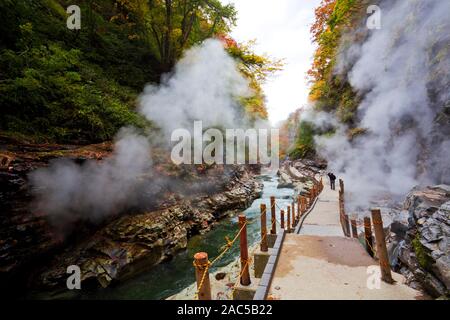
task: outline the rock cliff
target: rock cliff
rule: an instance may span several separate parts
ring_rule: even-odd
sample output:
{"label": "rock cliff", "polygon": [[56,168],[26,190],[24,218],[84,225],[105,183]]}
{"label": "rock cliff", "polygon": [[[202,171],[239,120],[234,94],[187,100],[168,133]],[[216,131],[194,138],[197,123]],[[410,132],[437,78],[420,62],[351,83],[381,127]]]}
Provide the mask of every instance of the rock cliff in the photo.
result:
{"label": "rock cliff", "polygon": [[438,185],[424,188],[414,188],[407,196],[403,206],[403,210],[396,217],[390,227],[389,243],[391,247],[397,246],[398,250],[392,251],[398,254],[397,266],[402,273],[406,276],[410,285],[414,287],[423,289],[434,297],[448,296],[450,287],[450,185]]}

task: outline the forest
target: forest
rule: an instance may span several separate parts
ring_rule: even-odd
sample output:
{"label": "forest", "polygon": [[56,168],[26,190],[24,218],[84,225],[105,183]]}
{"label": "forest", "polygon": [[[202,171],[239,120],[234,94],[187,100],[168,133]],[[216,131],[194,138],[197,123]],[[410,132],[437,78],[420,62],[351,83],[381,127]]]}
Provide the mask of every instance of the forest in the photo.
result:
{"label": "forest", "polygon": [[[218,0],[97,0],[78,1],[56,0],[5,0],[0,3],[0,102],[2,112],[0,128],[2,136],[32,142],[87,144],[111,140],[120,127],[131,125],[142,130],[151,130],[157,128],[159,124],[152,123],[136,112],[136,99],[147,83],[160,83],[162,75],[170,72],[185,50],[209,38],[216,38],[221,40],[231,56],[238,61],[240,71],[248,80],[253,91],[252,96],[240,98],[239,104],[251,119],[268,118],[261,86],[267,76],[280,69],[281,61],[255,54],[252,49],[253,42],[239,44],[227,35],[236,22],[236,11],[233,5],[224,5]],[[79,5],[81,12],[81,30],[71,30],[65,25],[69,15],[65,9],[74,4]]]}

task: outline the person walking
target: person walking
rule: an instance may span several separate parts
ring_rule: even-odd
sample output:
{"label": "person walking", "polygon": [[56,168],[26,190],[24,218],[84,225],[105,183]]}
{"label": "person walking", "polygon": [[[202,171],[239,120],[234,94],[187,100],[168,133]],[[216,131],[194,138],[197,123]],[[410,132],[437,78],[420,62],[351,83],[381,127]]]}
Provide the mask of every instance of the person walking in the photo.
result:
{"label": "person walking", "polygon": [[328,176],[330,180],[330,185],[332,190],[335,190],[335,185],[336,177],[331,171],[330,173],[329,171]]}

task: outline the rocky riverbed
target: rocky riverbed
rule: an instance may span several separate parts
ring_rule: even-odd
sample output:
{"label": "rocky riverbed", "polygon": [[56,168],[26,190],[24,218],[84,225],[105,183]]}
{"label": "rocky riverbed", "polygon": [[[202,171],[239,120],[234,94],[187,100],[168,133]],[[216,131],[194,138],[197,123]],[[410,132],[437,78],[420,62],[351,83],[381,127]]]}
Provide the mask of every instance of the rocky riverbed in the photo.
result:
{"label": "rocky riverbed", "polygon": [[171,258],[186,247],[188,239],[194,235],[209,231],[215,222],[231,211],[245,209],[261,194],[261,182],[254,178],[258,168],[246,166],[192,166],[178,167],[170,166],[166,154],[154,152],[153,174],[140,178],[147,185],[151,185],[153,191],[158,187],[159,192],[146,193],[145,187],[139,196],[140,202],[101,221],[96,222],[77,220],[68,229],[65,225],[64,231],[44,212],[36,212],[27,174],[39,168],[48,166],[49,162],[61,159],[69,159],[79,164],[89,161],[100,162],[111,154],[112,149],[109,143],[86,146],[36,145],[13,141],[0,136],[0,193],[2,218],[0,228],[0,281],[10,295],[24,296],[31,289],[35,292],[57,292],[66,290],[67,265],[80,265],[83,288],[106,287],[115,282],[122,281]]}
{"label": "rocky riverbed", "polygon": [[96,286],[106,287],[115,281],[122,281],[174,256],[179,251],[186,248],[189,237],[202,232],[207,232],[215,222],[223,217],[225,213],[231,210],[244,209],[256,198],[260,195],[261,185],[245,171],[228,184],[227,190],[213,195],[195,199],[181,201],[174,205],[159,210],[121,217],[108,224],[86,240],[74,247],[69,248],[51,262],[48,270],[39,275],[37,280],[39,284],[48,289],[57,288],[65,289],[65,284],[67,277],[66,269],[68,265],[79,265],[82,271],[82,283],[83,287]]}
{"label": "rocky riverbed", "polygon": [[294,161],[285,162],[279,169],[277,174],[279,178],[278,188],[293,188],[296,195],[307,195],[311,189],[323,173],[326,167],[326,162],[319,160],[298,160]]}

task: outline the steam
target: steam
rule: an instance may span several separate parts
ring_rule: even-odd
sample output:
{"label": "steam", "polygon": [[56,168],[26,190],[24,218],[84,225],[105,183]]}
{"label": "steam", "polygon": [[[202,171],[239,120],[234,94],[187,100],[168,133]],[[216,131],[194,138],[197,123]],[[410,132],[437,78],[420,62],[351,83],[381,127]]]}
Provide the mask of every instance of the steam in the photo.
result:
{"label": "steam", "polygon": [[101,163],[88,161],[81,165],[69,160],[58,160],[50,164],[48,168],[39,169],[30,173],[30,180],[38,197],[38,204],[39,210],[50,214],[53,220],[57,225],[62,226],[80,219],[85,219],[96,222],[108,215],[117,213],[127,207],[137,202],[137,190],[139,179],[142,175],[149,172],[151,168],[150,145],[146,137],[136,134],[132,128],[123,128],[117,135],[112,156]]}
{"label": "steam", "polygon": [[[118,213],[138,203],[143,192],[148,196],[161,190],[148,183],[148,177],[152,172],[152,162],[150,153],[151,145],[148,138],[129,128],[123,128],[116,137],[112,156],[103,162],[87,161],[81,166],[70,160],[58,160],[50,164],[48,168],[40,168],[29,175],[38,210],[49,215],[55,224],[62,225],[81,219],[92,221],[98,221],[109,215]],[[148,85],[140,99],[140,112],[159,126],[168,147],[170,132],[176,128],[191,128],[194,120],[202,120],[205,126],[231,127],[238,119],[242,119],[238,111],[237,98],[249,93],[247,81],[239,72],[233,59],[228,55],[218,40],[208,40],[201,45],[188,51],[177,65],[172,75],[166,75],[160,86]],[[154,177],[153,184],[159,179]]]}
{"label": "steam", "polygon": [[416,184],[442,183],[450,181],[450,170],[449,153],[450,141],[448,123],[440,125],[435,121],[449,100],[449,60],[448,43],[450,42],[448,29],[449,23],[450,2],[436,0],[424,1],[413,0],[409,1],[381,1],[382,29],[372,31],[364,42],[345,49],[340,57],[336,72],[341,73],[348,70],[348,80],[352,86],[363,98],[358,108],[359,127],[367,129],[367,134],[357,137],[350,142],[347,136],[348,128],[338,125],[336,134],[330,138],[318,137],[319,153],[329,161],[330,169],[336,172],[346,180],[346,189],[351,193],[350,209],[370,206],[370,201],[388,193],[394,197],[402,197]]}
{"label": "steam", "polygon": [[192,127],[194,120],[203,120],[203,127],[218,127],[233,128],[242,116],[239,112],[236,98],[248,96],[250,92],[247,80],[239,72],[235,62],[225,51],[222,44],[216,40],[207,40],[200,46],[187,51],[184,57],[176,66],[174,75],[163,80],[161,86],[147,85],[140,100],[140,111],[150,120],[154,121],[162,130],[165,135],[170,135],[173,130],[180,128],[188,129]]}

